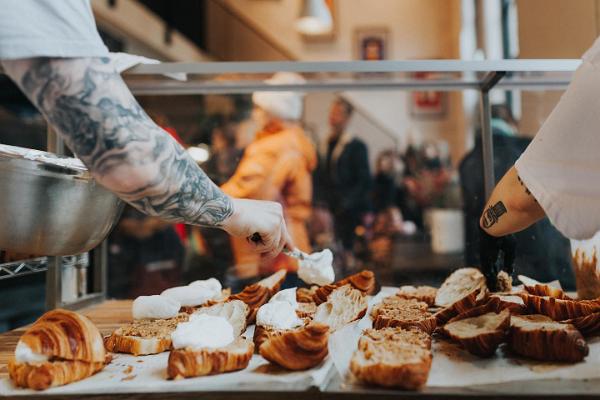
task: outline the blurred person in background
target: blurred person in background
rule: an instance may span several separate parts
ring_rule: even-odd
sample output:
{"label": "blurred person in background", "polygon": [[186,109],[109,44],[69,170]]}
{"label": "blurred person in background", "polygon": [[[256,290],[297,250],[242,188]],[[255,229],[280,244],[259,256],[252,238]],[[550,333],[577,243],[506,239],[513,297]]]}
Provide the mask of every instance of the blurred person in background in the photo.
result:
{"label": "blurred person in background", "polygon": [[[213,277],[223,281],[228,268],[234,265],[231,242],[229,236],[224,231],[203,227],[189,227],[189,246],[187,250],[184,265],[184,276],[186,281],[194,281]],[[239,163],[244,150],[237,148],[237,124],[220,114],[209,117],[211,122],[210,135],[210,153],[209,158],[201,167],[216,184],[221,185],[231,178]]]}
{"label": "blurred person in background", "polygon": [[318,170],[315,175],[316,201],[321,205],[325,205],[333,215],[336,235],[337,239],[341,241],[345,253],[346,263],[351,269],[354,261],[352,253],[356,238],[356,229],[363,223],[363,219],[371,209],[370,196],[372,181],[369,164],[367,147],[363,141],[350,135],[347,131],[348,124],[354,111],[353,106],[343,98],[338,97],[331,106],[329,116],[330,133],[320,155]]}
{"label": "blurred person in background", "polygon": [[[306,223],[311,214],[312,190],[312,172],[316,166],[316,154],[315,147],[306,136],[299,124],[303,109],[303,94],[295,92],[258,92],[253,95],[254,110],[252,116],[259,130],[253,141],[245,150],[239,165],[231,179],[222,185],[222,190],[231,196],[243,198],[276,201],[281,203],[289,232],[297,248],[305,252],[311,252]],[[232,288],[242,286],[259,276],[267,275],[278,269],[286,269],[289,273],[284,286],[297,286],[299,282],[296,273],[298,262],[282,254],[271,260],[265,260],[252,251],[246,238],[232,238],[236,269],[237,284],[232,284]],[[289,73],[277,73],[266,83],[279,84],[298,84],[305,81],[300,75]]]}
{"label": "blurred person in background", "polygon": [[403,181],[406,199],[403,200],[404,204],[410,205],[410,218],[413,219],[419,229],[424,229],[424,223],[423,216],[426,209],[433,206],[440,206],[447,188],[452,176],[451,172],[448,167],[448,160],[443,159],[436,144],[432,143],[426,143],[420,150],[409,150],[417,154],[411,154],[412,158],[410,172]]}

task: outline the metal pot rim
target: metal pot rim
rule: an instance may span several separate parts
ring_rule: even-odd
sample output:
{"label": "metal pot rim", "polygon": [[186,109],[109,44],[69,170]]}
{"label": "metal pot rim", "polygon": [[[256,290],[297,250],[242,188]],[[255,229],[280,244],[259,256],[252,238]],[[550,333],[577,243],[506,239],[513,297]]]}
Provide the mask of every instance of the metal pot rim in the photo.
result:
{"label": "metal pot rim", "polygon": [[85,166],[82,161],[76,158],[58,156],[52,153],[32,149],[0,144],[0,161],[12,161],[17,160],[21,168],[26,167],[31,170],[42,171],[52,174],[57,174],[61,176],[72,176],[85,179],[90,179],[91,177],[88,170]]}

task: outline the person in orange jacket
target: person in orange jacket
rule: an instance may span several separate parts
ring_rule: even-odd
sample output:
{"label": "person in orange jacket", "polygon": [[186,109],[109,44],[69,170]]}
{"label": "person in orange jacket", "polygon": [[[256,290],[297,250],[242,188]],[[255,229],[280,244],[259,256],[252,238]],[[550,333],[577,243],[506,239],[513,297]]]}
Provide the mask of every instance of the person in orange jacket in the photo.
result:
{"label": "person in orange jacket", "polygon": [[[252,116],[259,130],[251,144],[247,147],[235,173],[222,187],[223,191],[232,196],[251,199],[276,201],[282,204],[289,233],[296,247],[305,252],[311,252],[306,223],[311,214],[312,190],[312,171],[316,168],[317,159],[315,146],[306,136],[298,122],[302,114],[303,104],[303,95],[296,92],[258,92],[253,95],[254,110]],[[251,246],[243,239],[232,238],[232,245],[236,267],[237,278],[246,279],[268,274],[280,269],[286,269],[293,274],[297,268],[297,262],[282,254],[271,260],[265,260],[251,251]],[[266,83],[277,84],[296,84],[305,81],[299,75],[290,73],[277,73]]]}

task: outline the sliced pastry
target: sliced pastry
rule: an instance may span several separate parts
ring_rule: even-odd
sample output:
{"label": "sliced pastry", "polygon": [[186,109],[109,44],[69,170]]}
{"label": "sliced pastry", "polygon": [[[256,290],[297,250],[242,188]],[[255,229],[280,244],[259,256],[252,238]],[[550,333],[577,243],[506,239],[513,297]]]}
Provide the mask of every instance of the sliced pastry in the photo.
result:
{"label": "sliced pastry", "polygon": [[443,332],[449,337],[460,344],[469,352],[480,357],[490,357],[495,354],[497,347],[506,340],[511,318],[510,311],[506,309],[499,313],[493,312],[488,312],[477,316],[464,318],[456,317],[449,321],[443,328]]}
{"label": "sliced pastry", "polygon": [[327,301],[329,296],[335,289],[345,285],[350,285],[355,289],[367,295],[373,294],[376,287],[376,282],[374,273],[369,270],[364,270],[356,274],[350,276],[332,284],[319,287],[315,290],[313,297],[314,302],[318,305]]}
{"label": "sliced pastry", "polygon": [[308,325],[291,330],[287,330],[276,335],[269,336],[261,345],[259,349],[260,354],[267,360],[286,369],[293,370],[305,370],[316,366],[322,362],[328,354],[328,349],[329,327],[323,324],[313,322]]}
{"label": "sliced pastry", "polygon": [[480,292],[487,292],[487,288],[485,282],[485,278],[481,272],[475,268],[462,268],[453,272],[444,282],[437,292],[435,299],[435,304],[440,307],[449,307],[464,298],[478,288]]}
{"label": "sliced pastry", "polygon": [[460,314],[468,311],[475,307],[482,305],[487,301],[487,296],[489,293],[485,286],[476,286],[472,291],[465,294],[463,292],[463,297],[459,297],[455,302],[439,311],[435,313],[436,321],[438,326],[442,326],[450,319]]}
{"label": "sliced pastry", "polygon": [[363,317],[367,310],[368,302],[364,294],[350,285],[346,285],[335,289],[328,298],[327,302],[320,304],[317,308],[312,321],[330,326],[331,331],[338,330],[347,324]]}
{"label": "sliced pastry", "polygon": [[545,361],[580,362],[589,354],[589,349],[585,340],[579,331],[572,325],[553,321],[550,317],[537,314],[532,315],[516,316],[511,317],[511,323],[509,339],[509,344],[512,351],[519,355],[537,360]]}
{"label": "sliced pastry", "polygon": [[374,329],[366,329],[363,331],[358,343],[358,349],[363,349],[369,341],[387,341],[419,345],[426,349],[431,349],[432,341],[431,336],[419,329],[405,329],[397,327],[388,327],[390,328]]}
{"label": "sliced pastry", "polygon": [[314,298],[313,298],[315,293],[318,288],[318,286],[313,286],[309,288],[298,288],[296,292],[297,300],[297,302],[302,303],[312,303],[314,302]]}
{"label": "sliced pastry", "polygon": [[203,307],[196,310],[193,314],[204,314],[223,317],[227,319],[234,328],[234,335],[237,337],[241,335],[246,329],[246,322],[249,311],[249,307],[243,302],[239,300],[233,300],[223,303],[218,303],[211,306]]}
{"label": "sliced pastry", "polygon": [[431,313],[427,311],[428,306],[426,303],[413,299],[406,299],[395,296],[391,296],[386,298],[379,304],[373,307],[371,314],[373,321],[373,326],[376,330],[388,327],[398,327],[407,329],[412,328],[417,328],[428,334],[432,334],[436,327],[436,319]]}
{"label": "sliced pastry", "polygon": [[225,373],[243,369],[247,367],[252,357],[254,346],[252,342],[242,337],[235,337],[233,326],[224,317],[205,314],[195,314],[190,317],[190,321],[179,324],[171,336],[173,347],[168,360],[167,373],[168,379],[177,379]]}
{"label": "sliced pastry", "polygon": [[9,376],[16,386],[40,390],[63,385],[86,378],[103,369],[108,359],[102,342],[102,338],[97,328],[89,319],[82,315],[68,310],[57,309],[46,313],[35,322],[20,338],[16,348],[14,357],[9,360],[8,365]]}
{"label": "sliced pastry", "polygon": [[107,351],[118,353],[126,353],[136,355],[144,355],[155,354],[167,351],[171,349],[171,335],[179,323],[188,321],[190,315],[185,313],[181,313],[172,318],[162,319],[140,319],[121,327],[114,331],[111,335],[104,338],[104,345]]}
{"label": "sliced pastry", "polygon": [[435,298],[437,293],[437,289],[433,287],[429,286],[402,286],[396,294],[396,296],[407,299],[414,299],[419,301],[424,302],[429,306],[434,306],[435,302]]}
{"label": "sliced pastry", "polygon": [[359,381],[366,384],[414,390],[421,388],[426,384],[431,366],[432,357],[427,340],[423,338],[421,331],[408,331],[400,330],[401,333],[393,333],[389,331],[401,328],[387,328],[380,331],[367,330],[359,340],[358,349],[353,353],[350,364],[350,370]]}
{"label": "sliced pastry", "polygon": [[257,310],[264,304],[268,302],[271,297],[278,291],[286,277],[286,270],[281,270],[254,284],[245,287],[242,292],[230,296],[228,300],[240,300],[247,304],[250,310],[248,314],[247,324],[251,324],[255,322]]}
{"label": "sliced pastry", "polygon": [[304,325],[304,321],[297,316],[296,310],[291,303],[284,301],[272,301],[259,308],[256,319],[256,324],[253,339],[256,350],[259,350],[263,342],[270,338],[281,334],[287,331],[295,329]]}

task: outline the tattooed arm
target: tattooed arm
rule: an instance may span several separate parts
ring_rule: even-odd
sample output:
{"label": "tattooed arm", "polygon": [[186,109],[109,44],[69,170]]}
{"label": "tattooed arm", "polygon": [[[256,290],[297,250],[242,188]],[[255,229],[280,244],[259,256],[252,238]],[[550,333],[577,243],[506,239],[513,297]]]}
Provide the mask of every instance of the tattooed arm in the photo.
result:
{"label": "tattooed arm", "polygon": [[256,245],[259,252],[276,255],[286,243],[291,246],[280,205],[276,203],[233,199],[223,193],[204,173],[179,144],[149,118],[139,105],[119,75],[105,58],[66,59],[35,58],[1,62],[6,72],[43,114],[49,123],[63,138],[72,151],[84,162],[98,182],[144,213],[170,221],[221,228],[236,236],[250,236],[255,232],[259,232],[264,241]]}
{"label": "tattooed arm", "polygon": [[489,234],[496,237],[503,236],[523,230],[544,217],[545,213],[536,200],[521,180],[518,175],[516,170],[513,166],[500,181],[494,190],[484,209],[480,222],[481,228]]}

